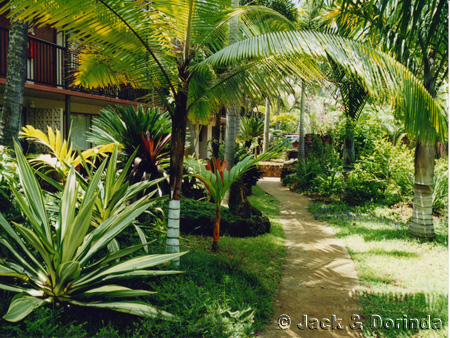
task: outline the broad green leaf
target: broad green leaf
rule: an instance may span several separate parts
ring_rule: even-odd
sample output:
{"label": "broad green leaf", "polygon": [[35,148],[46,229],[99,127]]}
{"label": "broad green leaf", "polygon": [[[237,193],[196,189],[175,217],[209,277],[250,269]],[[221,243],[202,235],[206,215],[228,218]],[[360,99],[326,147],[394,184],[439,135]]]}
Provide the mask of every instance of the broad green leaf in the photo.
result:
{"label": "broad green leaf", "polygon": [[49,301],[47,300],[33,297],[29,296],[24,296],[14,300],[11,304],[7,312],[3,318],[8,321],[13,322],[17,322],[23,319],[34,310]]}

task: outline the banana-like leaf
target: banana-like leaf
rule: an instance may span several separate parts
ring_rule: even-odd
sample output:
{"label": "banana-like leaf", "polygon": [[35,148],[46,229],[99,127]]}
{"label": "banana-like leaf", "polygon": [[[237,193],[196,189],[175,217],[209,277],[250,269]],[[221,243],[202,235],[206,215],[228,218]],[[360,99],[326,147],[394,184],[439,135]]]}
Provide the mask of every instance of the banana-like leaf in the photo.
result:
{"label": "banana-like leaf", "polygon": [[7,312],[3,318],[8,321],[12,322],[16,322],[21,320],[34,310],[49,301],[47,300],[29,296],[23,296],[16,299],[11,303],[9,308]]}

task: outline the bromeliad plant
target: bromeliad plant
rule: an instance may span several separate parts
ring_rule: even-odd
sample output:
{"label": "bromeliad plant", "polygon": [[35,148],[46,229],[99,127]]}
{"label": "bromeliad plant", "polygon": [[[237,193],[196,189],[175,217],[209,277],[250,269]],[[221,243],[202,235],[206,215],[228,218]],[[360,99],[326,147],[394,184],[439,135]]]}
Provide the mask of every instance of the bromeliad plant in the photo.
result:
{"label": "bromeliad plant", "polygon": [[139,244],[110,253],[103,249],[135,219],[153,203],[149,196],[145,196],[107,218],[96,228],[91,227],[92,215],[99,191],[98,187],[106,162],[102,164],[90,181],[81,199],[77,199],[80,189],[76,179],[74,165],[70,168],[59,205],[58,216],[53,221],[46,207],[42,191],[32,169],[17,145],[15,145],[20,183],[23,194],[13,188],[12,192],[31,226],[13,223],[12,227],[0,213],[0,226],[3,236],[0,240],[0,246],[10,254],[0,260],[1,289],[18,293],[11,303],[4,319],[15,322],[24,318],[35,309],[46,304],[66,302],[76,305],[110,309],[131,314],[151,317],[159,315],[171,319],[172,315],[154,308],[140,301],[123,300],[130,297],[145,296],[153,293],[146,290],[135,290],[115,284],[115,281],[125,278],[173,274],[179,271],[156,271],[148,269],[176,258],[182,254],[145,255],[132,258],[126,258],[147,244]]}
{"label": "bromeliad plant", "polygon": [[103,109],[97,117],[93,119],[92,131],[87,133],[89,141],[99,145],[106,145],[112,142],[120,144],[123,148],[123,153],[130,158],[133,153],[136,153],[136,159],[133,166],[133,174],[137,181],[144,179],[148,179],[149,175],[153,179],[164,176],[163,170],[168,166],[169,148],[171,137],[171,126],[170,117],[167,112],[161,112],[160,109],[155,107],[145,108],[138,106],[136,110],[132,105],[125,108],[121,106],[116,106],[116,108],[110,107]]}
{"label": "bromeliad plant", "polygon": [[237,163],[230,169],[227,165],[226,161],[221,162],[221,159],[213,157],[210,162],[205,165],[192,158],[186,158],[184,162],[186,166],[192,169],[192,175],[204,184],[210,196],[213,200],[216,206],[216,215],[214,221],[214,226],[212,250],[217,252],[220,233],[221,212],[220,207],[223,199],[230,186],[243,174],[249,170],[252,166],[261,161],[278,156],[287,144],[283,141],[268,150],[256,158],[252,155],[247,156],[242,160]]}

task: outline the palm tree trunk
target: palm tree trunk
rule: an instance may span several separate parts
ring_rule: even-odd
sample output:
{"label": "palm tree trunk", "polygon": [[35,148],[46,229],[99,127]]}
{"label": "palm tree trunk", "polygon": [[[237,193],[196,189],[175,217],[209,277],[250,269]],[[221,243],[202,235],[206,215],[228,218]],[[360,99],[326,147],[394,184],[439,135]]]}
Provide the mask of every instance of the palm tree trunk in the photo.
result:
{"label": "palm tree trunk", "polygon": [[347,182],[349,173],[352,171],[355,160],[354,136],[354,121],[348,116],[346,116],[346,134],[344,139],[343,152],[343,174],[344,182]]}
{"label": "palm tree trunk", "polygon": [[304,122],[305,116],[305,83],[306,82],[302,81],[302,85],[301,104],[300,114],[299,129],[299,133],[298,154],[298,158],[299,162],[304,163],[305,159],[305,148],[304,144],[305,132]]}
{"label": "palm tree trunk", "polygon": [[[188,76],[187,65],[186,66],[180,68],[179,72],[180,82],[178,92],[175,97],[176,106],[175,111],[172,117],[172,134],[170,155],[170,187],[171,191],[169,205],[168,224],[166,244],[166,253],[173,253],[179,252],[180,214],[180,197],[183,173],[183,164],[185,147],[187,120],[187,103],[188,83],[186,80]],[[180,265],[180,258],[173,260],[176,266]]]}
{"label": "palm tree trunk", "polygon": [[271,106],[269,97],[267,95],[266,98],[265,114],[264,125],[263,144],[263,152],[265,152],[269,147],[269,135],[270,115],[270,106]]}
{"label": "palm tree trunk", "polygon": [[[275,116],[279,116],[281,108],[280,100],[278,97],[277,102],[276,110],[275,115]],[[275,129],[280,129],[280,121],[277,121],[275,124]]]}
{"label": "palm tree trunk", "polygon": [[9,43],[7,59],[7,68],[6,83],[4,95],[4,104],[1,115],[0,124],[0,144],[13,148],[13,139],[17,139],[21,122],[21,118],[23,103],[23,95],[26,76],[26,65],[27,59],[26,55],[28,32],[28,23],[20,21],[11,22],[11,28],[9,34]]}
{"label": "palm tree trunk", "polygon": [[433,188],[434,168],[435,150],[434,145],[427,145],[417,142],[415,154],[415,188],[414,195],[413,214],[409,223],[409,232],[412,236],[433,239],[435,236],[432,213],[432,200]]}
{"label": "palm tree trunk", "polygon": [[[432,200],[434,175],[435,151],[434,144],[424,144],[417,141],[415,152],[415,184],[413,208],[413,214],[409,222],[409,234],[415,237],[419,237],[433,239],[435,236],[432,213]],[[427,52],[422,45],[422,51],[424,66],[424,86],[433,98],[437,96],[436,87],[436,81],[439,74],[435,72],[434,59],[429,57]]]}

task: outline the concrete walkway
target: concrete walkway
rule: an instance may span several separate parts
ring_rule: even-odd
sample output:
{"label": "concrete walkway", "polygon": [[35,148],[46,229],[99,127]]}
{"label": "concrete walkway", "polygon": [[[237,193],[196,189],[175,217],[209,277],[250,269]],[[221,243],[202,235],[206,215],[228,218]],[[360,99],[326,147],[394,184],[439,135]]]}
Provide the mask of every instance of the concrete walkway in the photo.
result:
{"label": "concrete walkway", "polygon": [[[358,329],[352,329],[351,326],[359,327],[357,316],[352,319],[353,314],[361,315],[357,294],[358,280],[354,265],[343,243],[337,239],[331,228],[324,222],[317,221],[307,210],[308,198],[292,192],[281,185],[279,178],[265,178],[257,183],[262,189],[280,201],[280,219],[283,225],[286,237],[287,258],[284,268],[282,280],[275,300],[276,312],[270,324],[259,334],[264,338],[302,337],[306,338],[323,337],[362,337],[362,331]],[[279,324],[285,327],[284,331],[280,329]],[[301,330],[297,325],[304,326]]]}

